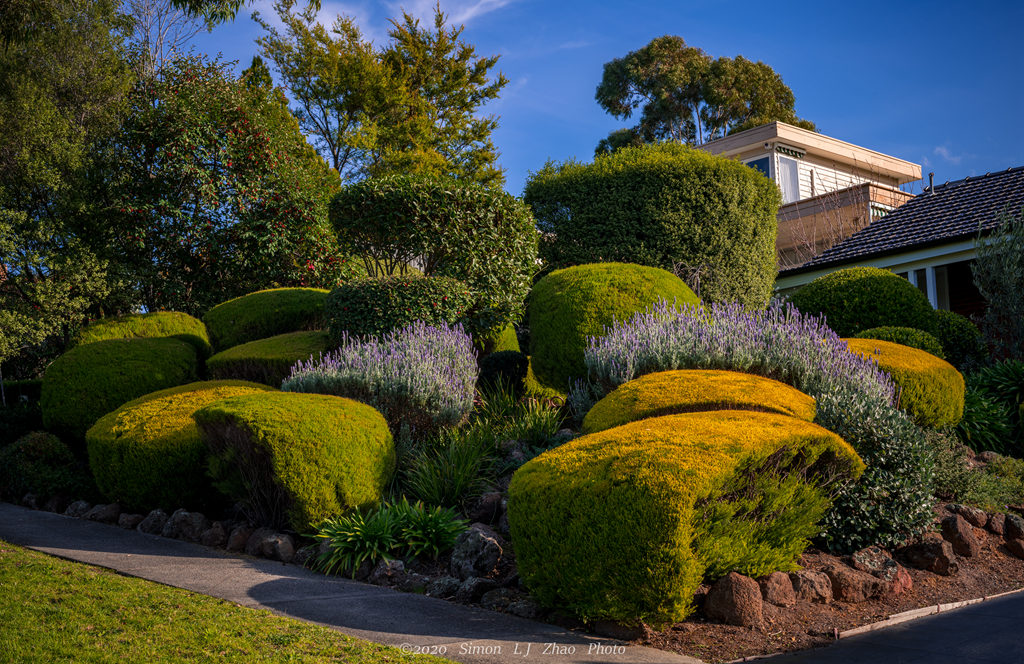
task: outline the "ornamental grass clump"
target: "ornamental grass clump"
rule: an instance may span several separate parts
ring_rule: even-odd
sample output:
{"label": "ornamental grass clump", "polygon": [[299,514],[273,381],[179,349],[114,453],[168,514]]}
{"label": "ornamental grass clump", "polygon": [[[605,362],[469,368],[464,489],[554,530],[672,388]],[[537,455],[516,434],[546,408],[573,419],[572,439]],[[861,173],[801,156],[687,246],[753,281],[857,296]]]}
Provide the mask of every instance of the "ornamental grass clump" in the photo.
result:
{"label": "ornamental grass clump", "polygon": [[897,391],[893,380],[871,360],[848,351],[846,343],[819,317],[802,314],[791,305],[773,304],[765,311],[752,311],[735,304],[714,304],[703,309],[685,308],[663,301],[625,322],[615,322],[602,337],[591,337],[585,356],[589,381],[575,385],[573,402],[580,403],[602,397],[624,383],[649,373],[680,369],[719,369],[745,372],[771,378],[790,385],[816,399],[817,409],[814,421],[841,436],[856,449],[869,467],[858,483],[844,488],[823,522],[827,543],[836,550],[849,550],[872,544],[894,545],[923,530],[931,520],[932,455],[920,429],[897,406]]}
{"label": "ornamental grass clump", "polygon": [[344,333],[336,351],[297,364],[282,385],[284,391],[317,393],[348,397],[371,405],[383,414],[396,436],[405,428],[419,438],[442,427],[459,424],[467,417],[472,407],[478,369],[472,338],[460,326],[436,325],[415,322],[407,327],[392,331],[378,338],[356,338]]}

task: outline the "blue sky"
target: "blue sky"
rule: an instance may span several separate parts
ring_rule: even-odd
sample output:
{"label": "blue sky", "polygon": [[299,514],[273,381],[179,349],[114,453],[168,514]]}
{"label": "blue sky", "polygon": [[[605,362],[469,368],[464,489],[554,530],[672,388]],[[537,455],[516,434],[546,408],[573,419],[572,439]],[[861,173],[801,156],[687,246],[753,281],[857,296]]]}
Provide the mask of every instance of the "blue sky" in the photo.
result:
{"label": "blue sky", "polygon": [[[604,63],[639,48],[657,36],[673,34],[717,57],[741,55],[773,66],[795,93],[797,114],[815,122],[824,134],[922,164],[924,173],[935,171],[937,183],[1024,164],[1024,1],[925,2],[742,2],[663,0],[648,2],[509,0],[442,0],[441,7],[455,23],[465,24],[464,38],[475,45],[480,55],[501,55],[498,67],[510,81],[500,98],[484,110],[500,116],[500,126],[494,135],[510,193],[520,195],[529,171],[539,169],[547,159],[592,158],[595,145],[612,130],[629,125],[608,115],[593,101]],[[355,17],[363,32],[380,44],[386,40],[388,20],[403,9],[428,20],[432,16],[433,0],[363,1],[322,1],[321,21],[329,25],[338,12]],[[234,20],[194,39],[195,49],[247,65],[258,49],[254,41],[261,29],[249,18],[254,9],[273,17],[271,0],[256,0]]]}

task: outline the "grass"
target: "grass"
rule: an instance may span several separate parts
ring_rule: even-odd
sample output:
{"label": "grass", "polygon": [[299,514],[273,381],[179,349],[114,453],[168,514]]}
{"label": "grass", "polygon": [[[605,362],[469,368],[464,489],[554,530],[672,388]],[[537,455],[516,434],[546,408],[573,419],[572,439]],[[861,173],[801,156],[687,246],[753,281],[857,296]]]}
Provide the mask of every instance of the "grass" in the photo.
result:
{"label": "grass", "polygon": [[447,660],[404,653],[398,649],[352,638],[329,629],[136,578],[125,577],[105,569],[58,559],[0,541],[0,661],[7,662],[245,662],[344,662],[348,664],[390,664],[443,662]]}

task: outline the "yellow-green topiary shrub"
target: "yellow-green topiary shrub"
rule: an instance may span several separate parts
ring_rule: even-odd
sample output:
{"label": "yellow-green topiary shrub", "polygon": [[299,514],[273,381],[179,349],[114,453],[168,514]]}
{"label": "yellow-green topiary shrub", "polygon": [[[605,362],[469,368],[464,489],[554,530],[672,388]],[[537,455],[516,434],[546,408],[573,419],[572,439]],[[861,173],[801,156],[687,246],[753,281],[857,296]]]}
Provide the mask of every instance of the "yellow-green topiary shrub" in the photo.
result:
{"label": "yellow-green topiary shrub", "polygon": [[299,361],[305,361],[329,350],[334,347],[325,331],[304,331],[284,334],[235,346],[210,357],[207,362],[207,370],[212,378],[247,380],[278,387],[289,374],[292,367]]}
{"label": "yellow-green topiary shrub", "polygon": [[219,304],[202,316],[215,350],[222,350],[241,344],[290,332],[321,329],[325,327],[324,309],[328,291],[316,288],[278,288],[254,292]]}
{"label": "yellow-green topiary shrub", "polygon": [[124,509],[146,511],[159,507],[170,510],[179,508],[200,509],[215,493],[206,472],[208,452],[193,419],[193,413],[209,404],[231,396],[269,391],[271,387],[243,381],[208,381],[193,383],[152,393],[129,402],[101,418],[86,434],[89,462],[98,488],[109,501],[120,503]]}
{"label": "yellow-green topiary shrub", "polygon": [[965,391],[965,382],[962,375],[951,364],[924,351],[891,342],[872,339],[845,339],[850,351],[875,360],[881,369],[890,375],[900,390],[899,405],[921,426],[937,428],[956,425],[963,418]]}
{"label": "yellow-green topiary shrub", "polygon": [[623,321],[661,299],[681,305],[699,305],[699,300],[680,278],[663,269],[624,263],[594,263],[553,271],[537,282],[530,295],[528,306],[530,333],[530,351],[532,372],[543,386],[565,393],[569,389],[571,380],[586,377],[584,354],[590,336],[602,336],[606,327],[616,320]]}
{"label": "yellow-green topiary shrub", "polygon": [[378,504],[393,474],[396,460],[393,440],[385,418],[372,407],[343,397],[302,393],[268,392],[229,398],[209,405],[195,414],[195,419],[214,458],[211,468],[220,488],[245,505],[250,518],[257,522],[289,527],[300,533],[310,532],[324,520],[350,509]]}
{"label": "yellow-green topiary shrub", "polygon": [[203,322],[185,313],[179,312],[161,311],[142,314],[133,314],[97,320],[82,329],[74,338],[73,345],[80,345],[109,339],[173,337],[189,343],[194,346],[200,357],[205,358],[211,354],[212,350],[206,327]]}
{"label": "yellow-green topiary shrub", "polygon": [[595,404],[587,414],[582,425],[582,433],[594,433],[646,418],[679,413],[721,410],[750,410],[788,415],[811,422],[815,415],[815,399],[788,385],[768,378],[732,371],[710,370],[675,370],[649,374],[623,384]]}
{"label": "yellow-green topiary shrub", "polygon": [[515,328],[512,324],[491,331],[487,334],[475,337],[474,342],[481,358],[493,353],[508,351],[520,352],[521,350]]}
{"label": "yellow-green topiary shrub", "polygon": [[99,418],[131,400],[152,392],[194,381],[197,376],[197,354],[192,345],[174,338],[134,338],[105,340],[74,347],[51,363],[44,374],[40,403],[45,428],[80,441],[88,430]]}
{"label": "yellow-green topiary shrub", "polygon": [[682,619],[692,611],[693,594],[703,579],[712,580],[734,570],[754,577],[778,570],[796,569],[799,556],[819,529],[816,525],[828,507],[837,481],[858,477],[865,467],[853,449],[836,435],[815,424],[784,415],[744,411],[717,411],[650,418],[579,438],[532,459],[514,474],[509,490],[508,513],[520,574],[535,597],[546,606],[567,608],[586,620],[607,619],[629,624],[641,621],[657,626]]}

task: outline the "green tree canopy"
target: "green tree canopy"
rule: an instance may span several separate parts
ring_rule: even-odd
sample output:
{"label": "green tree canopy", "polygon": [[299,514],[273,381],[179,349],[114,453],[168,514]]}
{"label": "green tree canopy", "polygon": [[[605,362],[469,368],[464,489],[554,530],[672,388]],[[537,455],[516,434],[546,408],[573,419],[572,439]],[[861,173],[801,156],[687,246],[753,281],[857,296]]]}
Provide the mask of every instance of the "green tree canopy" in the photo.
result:
{"label": "green tree canopy", "polygon": [[619,119],[629,119],[639,110],[639,123],[633,127],[614,131],[598,145],[596,153],[611,152],[623,147],[668,140],[695,145],[731,133],[774,121],[780,121],[813,130],[814,124],[795,116],[793,93],[772,68],[763,62],[754,62],[740,56],[713,59],[701,49],[687,45],[681,36],[664,36],[655,39],[642,48],[605,64],[602,79],[594,97],[607,112]]}

